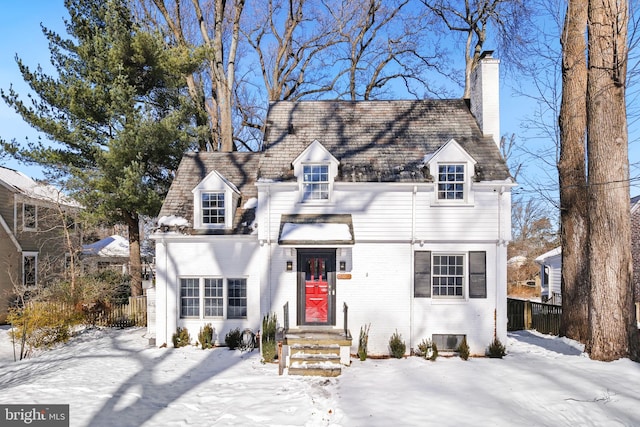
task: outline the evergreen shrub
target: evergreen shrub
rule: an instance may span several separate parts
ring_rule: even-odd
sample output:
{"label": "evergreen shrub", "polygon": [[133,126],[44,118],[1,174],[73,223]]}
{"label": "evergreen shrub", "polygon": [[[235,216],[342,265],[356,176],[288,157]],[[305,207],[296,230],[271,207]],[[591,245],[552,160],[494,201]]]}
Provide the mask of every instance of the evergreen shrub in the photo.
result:
{"label": "evergreen shrub", "polygon": [[272,362],[277,358],[276,347],[276,339],[277,317],[275,313],[270,313],[265,315],[262,322],[261,343],[263,361],[268,363]]}
{"label": "evergreen shrub", "polygon": [[470,350],[466,340],[465,336],[462,341],[458,347],[457,350],[461,359],[466,360],[468,360],[470,354]]}
{"label": "evergreen shrub", "polygon": [[231,330],[226,334],[225,338],[225,342],[228,347],[230,350],[234,350],[240,346],[242,339],[242,334],[239,328],[236,328]]}
{"label": "evergreen shrub", "polygon": [[178,327],[176,331],[172,337],[172,341],[175,348],[183,347],[189,345],[191,341],[191,338],[187,329],[186,328]]}
{"label": "evergreen shrub", "polygon": [[403,358],[406,351],[406,345],[404,341],[402,341],[401,335],[396,331],[392,335],[389,341],[389,347],[391,355],[396,358]]}
{"label": "evergreen shrub", "polygon": [[487,356],[491,358],[501,358],[506,355],[506,349],[505,347],[497,337],[495,337],[491,344],[489,346],[487,352]]}
{"label": "evergreen shrub", "polygon": [[203,350],[205,349],[209,349],[213,347],[213,328],[210,322],[201,327],[198,336],[199,341],[201,346]]}

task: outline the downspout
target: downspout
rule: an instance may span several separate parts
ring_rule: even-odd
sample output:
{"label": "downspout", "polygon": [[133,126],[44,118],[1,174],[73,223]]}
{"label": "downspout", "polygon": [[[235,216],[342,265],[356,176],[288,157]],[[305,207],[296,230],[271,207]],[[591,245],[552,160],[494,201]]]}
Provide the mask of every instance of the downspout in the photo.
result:
{"label": "downspout", "polygon": [[268,185],[267,188],[267,239],[268,261],[268,285],[269,293],[268,308],[268,312],[271,312],[273,308],[272,306],[273,302],[272,293],[273,295],[272,282],[272,259],[271,236],[271,202],[270,198],[271,194],[270,190],[272,185]]}
{"label": "downspout", "polygon": [[[498,279],[498,271],[501,279],[502,272],[500,269],[500,265],[499,256],[500,248],[503,244],[502,233],[502,210],[501,206],[502,200],[502,196],[505,190],[505,186],[501,186],[498,192],[498,237],[496,245],[495,267],[496,275],[496,279]],[[498,292],[498,281],[496,281],[495,291],[494,314],[494,339],[497,338],[497,323],[498,319],[497,314],[498,301],[499,297]]]}
{"label": "downspout", "polygon": [[[416,205],[417,189],[417,185],[414,184],[412,194],[412,229],[411,234],[410,255],[410,259],[413,261],[414,257],[414,251],[413,245],[415,244],[416,220]],[[413,347],[414,316],[414,301],[413,290],[415,287],[415,283],[414,286],[409,288],[410,304],[410,349],[414,348]],[[410,277],[414,279],[409,281],[410,285],[415,280],[414,263],[415,262],[410,262]]]}
{"label": "downspout", "polygon": [[[164,247],[165,255],[165,313],[164,317],[165,325],[165,332],[164,343],[168,344],[169,341],[168,336],[168,315],[167,317],[168,311],[168,285],[169,287],[168,280],[168,246],[164,237],[160,240]],[[157,307],[156,312],[157,314]]]}

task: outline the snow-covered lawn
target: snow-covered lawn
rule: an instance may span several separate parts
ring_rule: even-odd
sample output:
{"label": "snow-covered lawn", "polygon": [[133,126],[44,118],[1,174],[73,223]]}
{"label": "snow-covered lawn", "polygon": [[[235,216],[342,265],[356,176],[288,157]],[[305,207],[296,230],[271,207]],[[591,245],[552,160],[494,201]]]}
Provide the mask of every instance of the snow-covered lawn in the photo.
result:
{"label": "snow-covered lawn", "polygon": [[71,426],[391,426],[437,425],[444,426],[640,426],[640,364],[625,360],[608,363],[592,361],[582,353],[579,346],[567,340],[526,332],[510,334],[507,345],[508,355],[503,359],[475,358],[465,362],[457,358],[439,358],[435,363],[418,358],[353,361],[338,378],[278,376],[277,364],[261,364],[258,352],[242,353],[221,348],[204,351],[195,347],[177,349],[149,347],[145,329],[91,330],[81,333],[65,345],[39,354],[30,359],[14,362],[6,328],[0,331],[0,404],[70,404]]}

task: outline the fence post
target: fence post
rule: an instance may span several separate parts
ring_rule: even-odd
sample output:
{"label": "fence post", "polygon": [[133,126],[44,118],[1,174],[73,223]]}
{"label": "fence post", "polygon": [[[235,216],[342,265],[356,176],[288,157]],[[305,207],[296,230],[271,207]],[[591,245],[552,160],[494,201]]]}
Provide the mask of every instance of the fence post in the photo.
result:
{"label": "fence post", "polygon": [[524,329],[527,330],[531,329],[532,325],[532,307],[531,302],[527,300],[526,302],[525,300],[524,313]]}

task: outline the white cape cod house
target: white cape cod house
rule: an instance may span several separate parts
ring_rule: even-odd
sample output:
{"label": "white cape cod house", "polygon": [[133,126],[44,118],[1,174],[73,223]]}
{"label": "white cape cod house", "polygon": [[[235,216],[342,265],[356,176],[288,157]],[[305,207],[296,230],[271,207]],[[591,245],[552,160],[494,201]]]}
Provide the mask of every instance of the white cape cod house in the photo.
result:
{"label": "white cape cod house", "polygon": [[355,337],[340,359],[348,364],[348,353],[357,353],[359,328],[370,324],[369,354],[388,355],[388,339],[397,330],[410,352],[424,339],[433,339],[441,350],[452,350],[466,337],[472,354],[483,354],[495,336],[506,342],[506,247],[511,237],[511,189],[515,184],[499,151],[498,61],[487,54],[476,71],[474,95],[470,101],[460,100],[366,101],[312,101],[271,103],[268,113],[262,153],[193,153],[185,155],[161,211],[156,239],[156,344],[170,344],[177,327],[187,327],[194,340],[203,324],[212,323],[217,343],[224,344],[225,335],[234,328],[260,330],[263,315],[276,312],[279,324],[291,337],[301,330],[349,330]]}

